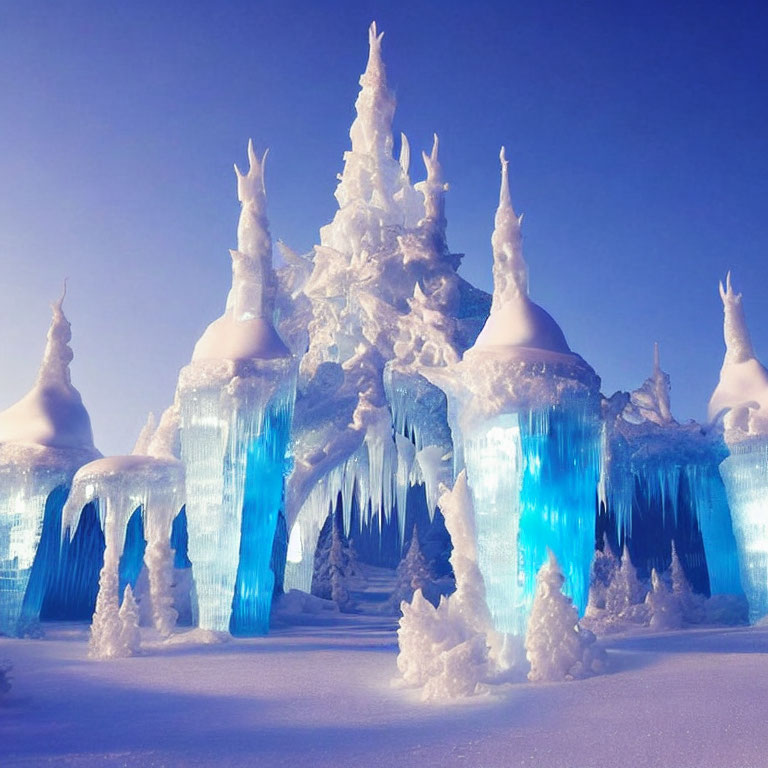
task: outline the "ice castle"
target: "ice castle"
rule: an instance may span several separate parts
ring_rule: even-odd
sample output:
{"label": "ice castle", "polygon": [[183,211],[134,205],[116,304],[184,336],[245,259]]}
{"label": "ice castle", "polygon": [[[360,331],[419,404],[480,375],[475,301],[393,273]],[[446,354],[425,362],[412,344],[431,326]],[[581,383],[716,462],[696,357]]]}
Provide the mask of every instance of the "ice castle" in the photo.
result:
{"label": "ice castle", "polygon": [[424,179],[413,184],[409,141],[401,133],[397,159],[392,128],[395,108],[382,57],[382,37],[374,22],[369,29],[369,51],[335,193],[338,209],[310,253],[302,256],[281,245],[280,265],[273,266],[262,157],[248,144],[248,171],[235,170],[240,211],[236,249],[231,251],[232,283],[223,314],[208,326],[179,376],[172,403],[157,424],[148,424],[131,455],[102,458],[94,446],[88,415],[68,376],[70,327],[58,302],[37,384],[25,398],[0,415],[0,633],[23,633],[41,614],[64,619],[92,613],[99,592],[94,638],[116,617],[125,588],[146,576],[146,594],[138,596],[144,617],[164,636],[173,630],[179,608],[172,593],[174,558],[192,566],[192,620],[202,629],[248,635],[267,632],[275,584],[310,591],[318,536],[330,513],[340,511],[346,533],[365,543],[364,556],[395,564],[415,523],[433,516],[439,495],[464,469],[474,509],[477,557],[493,622],[500,633],[524,634],[537,572],[551,548],[564,571],[566,592],[584,610],[595,543],[605,531],[616,544],[626,543],[641,570],[666,569],[673,541],[691,579],[701,592],[738,593],[743,583],[754,619],[768,612],[768,532],[762,521],[768,473],[768,373],[754,357],[738,295],[724,286],[726,356],[707,425],[676,423],[670,409],[669,382],[656,353],[652,375],[638,390],[604,398],[597,373],[570,346],[554,318],[530,298],[519,217],[512,207],[507,157],[501,152],[501,188],[492,237],[493,296],[470,285],[459,273],[462,257],[448,248],[445,183],[437,137],[422,158]]}

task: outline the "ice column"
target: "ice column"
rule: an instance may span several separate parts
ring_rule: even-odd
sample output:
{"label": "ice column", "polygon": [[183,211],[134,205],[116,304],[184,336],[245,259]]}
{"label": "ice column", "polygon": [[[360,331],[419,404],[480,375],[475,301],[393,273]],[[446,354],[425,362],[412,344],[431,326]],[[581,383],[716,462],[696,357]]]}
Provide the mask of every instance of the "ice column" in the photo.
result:
{"label": "ice column", "polygon": [[740,295],[733,291],[729,273],[725,287],[720,283],[720,292],[724,307],[724,334],[726,350],[718,384],[709,403],[709,415],[714,421],[722,417],[726,444],[730,454],[719,466],[727,493],[739,555],[742,585],[749,604],[750,621],[754,622],[768,614],[768,372],[755,356],[745,319]]}
{"label": "ice column", "polygon": [[105,539],[104,561],[100,577],[100,589],[92,631],[95,654],[101,656],[99,635],[101,625],[114,621],[119,603],[119,564],[125,545],[128,522],[136,510],[140,508],[148,541],[146,554],[153,617],[156,628],[163,634],[169,634],[175,623],[175,615],[170,606],[170,579],[167,571],[171,562],[169,545],[172,520],[183,505],[184,491],[184,473],[182,463],[172,457],[161,458],[144,455],[107,457],[87,464],[76,473],[63,513],[62,530],[64,535],[71,535],[77,529],[83,509],[91,502],[96,502]]}
{"label": "ice column", "polygon": [[197,622],[202,628],[246,634],[265,633],[268,625],[274,578],[270,565],[272,545],[281,504],[296,385],[296,363],[273,326],[275,280],[272,265],[272,245],[267,222],[263,164],[248,143],[249,169],[245,174],[236,169],[241,210],[238,226],[238,248],[232,254],[233,279],[224,315],[210,325],[196,345],[191,363],[182,370],[177,390],[180,410],[181,457],[186,468],[188,547],[197,593]]}
{"label": "ice column", "polygon": [[70,325],[62,311],[63,297],[53,305],[53,315],[42,364],[34,387],[18,402],[0,414],[0,633],[13,635],[23,632],[29,624],[37,621],[44,596],[58,572],[59,560],[58,534],[62,508],[69,484],[77,468],[100,455],[94,446],[89,416],[78,392],[71,384],[69,365],[73,357]]}
{"label": "ice column", "polygon": [[456,365],[428,371],[424,374],[447,392],[454,446],[462,445],[463,454],[456,450],[457,471],[465,467],[474,503],[479,566],[485,580],[488,604],[497,631],[523,635],[534,594],[536,573],[547,560],[547,547],[555,553],[566,579],[565,589],[581,612],[586,607],[590,566],[594,549],[595,494],[600,468],[599,378],[583,359],[571,351],[555,321],[528,297],[528,270],[522,254],[521,221],[512,208],[508,183],[508,163],[501,149],[502,182],[492,241],[494,290],[491,313],[476,342]]}

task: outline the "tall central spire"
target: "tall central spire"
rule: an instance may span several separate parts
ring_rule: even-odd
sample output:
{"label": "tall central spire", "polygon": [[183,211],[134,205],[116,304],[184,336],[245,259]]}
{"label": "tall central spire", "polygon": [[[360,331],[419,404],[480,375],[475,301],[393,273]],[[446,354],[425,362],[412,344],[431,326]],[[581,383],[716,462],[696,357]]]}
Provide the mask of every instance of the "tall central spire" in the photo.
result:
{"label": "tall central spire", "polygon": [[508,165],[504,146],[500,151],[501,173],[501,182],[499,202],[495,217],[495,227],[492,237],[493,261],[493,275],[494,285],[492,311],[511,300],[528,295],[528,273],[522,250],[522,240],[521,229],[522,215],[518,217],[512,206],[509,186]]}
{"label": "tall central spire", "polygon": [[371,203],[384,210],[392,208],[392,199],[401,170],[393,155],[392,125],[395,108],[395,100],[387,85],[385,68],[381,53],[383,33],[379,33],[375,21],[369,27],[369,56],[365,72],[359,77],[361,89],[355,102],[356,116],[350,129],[351,151],[345,153],[345,167],[335,194],[341,208],[355,200]]}

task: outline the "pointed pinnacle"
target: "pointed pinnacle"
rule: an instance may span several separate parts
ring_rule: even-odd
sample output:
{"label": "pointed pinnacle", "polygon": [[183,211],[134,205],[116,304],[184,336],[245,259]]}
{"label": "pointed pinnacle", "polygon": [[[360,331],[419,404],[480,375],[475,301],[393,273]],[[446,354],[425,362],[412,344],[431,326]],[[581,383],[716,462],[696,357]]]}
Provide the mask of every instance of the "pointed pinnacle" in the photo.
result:
{"label": "pointed pinnacle", "polygon": [[501,182],[499,202],[499,207],[511,207],[511,198],[509,186],[508,169],[508,161],[506,157],[505,147],[502,145],[500,153],[501,171]]}

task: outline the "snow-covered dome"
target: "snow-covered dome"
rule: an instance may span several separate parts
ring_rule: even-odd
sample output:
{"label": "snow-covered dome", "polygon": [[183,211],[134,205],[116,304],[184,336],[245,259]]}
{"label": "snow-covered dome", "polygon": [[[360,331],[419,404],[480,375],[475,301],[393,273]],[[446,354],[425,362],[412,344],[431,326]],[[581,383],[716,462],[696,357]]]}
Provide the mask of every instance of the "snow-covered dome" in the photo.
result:
{"label": "snow-covered dome", "polygon": [[572,354],[562,330],[549,313],[525,295],[519,295],[491,311],[487,320],[475,343],[475,348],[490,347],[521,347],[545,350],[565,354]]}
{"label": "snow-covered dome", "polygon": [[192,356],[192,361],[218,359],[236,360],[281,358],[290,356],[290,352],[277,333],[272,322],[262,317],[256,317],[245,320],[237,321],[229,315],[224,315],[210,324],[196,344]]}
{"label": "snow-covered dome", "polygon": [[84,450],[96,453],[90,419],[79,392],[71,385],[69,365],[74,355],[69,345],[71,338],[70,325],[62,310],[63,297],[52,307],[53,317],[48,334],[45,352],[35,385],[23,398],[0,414],[0,444],[12,444],[41,446],[50,448]]}

